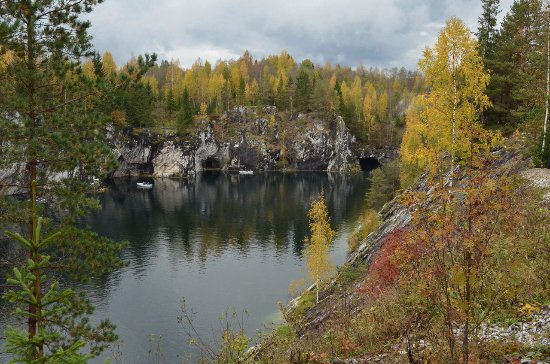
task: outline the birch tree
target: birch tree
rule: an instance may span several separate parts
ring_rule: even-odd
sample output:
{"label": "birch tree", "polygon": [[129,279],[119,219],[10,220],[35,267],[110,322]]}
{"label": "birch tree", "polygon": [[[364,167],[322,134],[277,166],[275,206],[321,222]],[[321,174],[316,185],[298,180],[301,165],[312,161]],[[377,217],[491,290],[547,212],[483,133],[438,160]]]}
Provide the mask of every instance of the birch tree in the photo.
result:
{"label": "birch tree", "polygon": [[433,159],[426,164],[436,168],[442,173],[444,156],[448,154],[450,158],[449,167],[451,182],[456,160],[465,158],[491,143],[493,135],[483,130],[479,121],[480,113],[491,104],[484,91],[489,81],[489,75],[485,72],[482,60],[477,51],[477,42],[472,36],[470,31],[462,21],[453,17],[447,21],[445,28],[441,31],[434,47],[425,49],[423,58],[419,61],[419,67],[425,74],[426,80],[427,94],[418,100],[420,110],[420,119],[426,124],[424,141],[433,153],[426,153],[425,157]]}
{"label": "birch tree", "polygon": [[329,252],[330,246],[334,238],[335,234],[330,225],[329,215],[324,194],[322,192],[318,199],[313,202],[308,214],[309,218],[309,224],[311,232],[311,236],[306,242],[305,255],[309,272],[311,279],[316,285],[316,302],[319,302],[319,287],[322,280],[326,278],[333,270],[333,266],[330,261]]}

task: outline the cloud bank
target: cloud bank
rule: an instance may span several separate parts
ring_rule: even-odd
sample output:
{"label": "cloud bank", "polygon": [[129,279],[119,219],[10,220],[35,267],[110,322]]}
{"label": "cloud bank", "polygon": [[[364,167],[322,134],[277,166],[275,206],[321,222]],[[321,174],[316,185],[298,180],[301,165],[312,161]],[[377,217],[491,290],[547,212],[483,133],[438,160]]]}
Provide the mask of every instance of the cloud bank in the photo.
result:
{"label": "cloud bank", "polygon": [[[457,16],[462,19],[475,31],[481,8],[480,0],[234,0],[230,1],[214,0],[108,0],[96,8],[89,18],[92,23],[91,33],[96,47],[100,52],[111,51],[119,65],[129,59],[131,55],[156,52],[163,59],[179,59],[183,66],[189,66],[198,58],[214,63],[219,59],[237,58],[246,50],[258,58],[286,50],[298,60],[309,58],[320,64],[328,62],[352,66],[363,64],[367,66],[415,68],[422,51],[427,46],[432,45],[446,19],[452,16]],[[502,14],[508,11],[513,0],[502,0],[501,4]]]}

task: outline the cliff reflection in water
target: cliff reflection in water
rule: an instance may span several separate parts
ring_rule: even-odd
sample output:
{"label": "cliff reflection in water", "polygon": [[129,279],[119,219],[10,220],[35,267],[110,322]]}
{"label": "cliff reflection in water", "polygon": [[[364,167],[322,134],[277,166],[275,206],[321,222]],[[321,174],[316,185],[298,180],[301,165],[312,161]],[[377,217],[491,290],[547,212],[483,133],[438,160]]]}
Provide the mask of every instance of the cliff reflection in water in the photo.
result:
{"label": "cliff reflection in water", "polygon": [[[308,233],[307,211],[311,202],[321,191],[325,192],[333,225],[336,229],[343,222],[359,214],[367,187],[363,176],[348,176],[336,174],[316,173],[265,173],[248,176],[213,172],[199,174],[195,181],[165,179],[155,180],[153,190],[138,190],[133,183],[123,180],[115,182],[102,197],[102,210],[88,217],[87,222],[96,232],[109,237],[129,241],[128,256],[136,265],[145,264],[157,251],[156,245],[160,241],[168,242],[171,255],[175,260],[185,259],[190,261],[196,258],[203,262],[210,256],[219,256],[229,248],[243,255],[247,254],[251,245],[271,250],[275,249],[277,255],[285,253],[290,243],[294,255],[301,256],[304,238]],[[163,240],[157,237],[162,234]]]}

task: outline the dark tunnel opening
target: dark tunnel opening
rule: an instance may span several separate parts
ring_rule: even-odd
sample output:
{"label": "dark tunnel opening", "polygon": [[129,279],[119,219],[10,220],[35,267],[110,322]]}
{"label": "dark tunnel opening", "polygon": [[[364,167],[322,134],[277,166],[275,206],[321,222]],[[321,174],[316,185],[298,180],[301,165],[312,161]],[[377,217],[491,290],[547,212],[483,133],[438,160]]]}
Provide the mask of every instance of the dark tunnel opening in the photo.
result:
{"label": "dark tunnel opening", "polygon": [[365,157],[359,159],[360,165],[361,170],[364,172],[370,172],[376,169],[382,165],[380,163],[376,158],[372,157]]}
{"label": "dark tunnel opening", "polygon": [[221,163],[215,158],[210,157],[203,161],[202,164],[203,169],[220,169],[221,167]]}

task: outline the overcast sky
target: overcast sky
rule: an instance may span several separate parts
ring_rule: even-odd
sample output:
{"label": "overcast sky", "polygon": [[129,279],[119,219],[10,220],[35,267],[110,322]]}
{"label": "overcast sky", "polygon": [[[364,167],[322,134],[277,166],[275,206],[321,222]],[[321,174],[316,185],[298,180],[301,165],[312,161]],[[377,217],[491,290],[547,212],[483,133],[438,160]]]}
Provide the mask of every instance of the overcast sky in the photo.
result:
{"label": "overcast sky", "polygon": [[[200,0],[108,0],[99,5],[90,16],[95,47],[101,52],[111,51],[119,65],[127,61],[131,55],[156,52],[161,59],[179,59],[182,66],[189,66],[198,58],[214,63],[219,59],[238,58],[247,48],[257,59],[286,50],[297,60],[308,58],[321,65],[327,61],[355,67],[361,63],[367,66],[415,68],[423,48],[432,45],[446,19],[454,15],[460,17],[475,31],[477,27],[477,19],[481,11],[481,0]],[[513,0],[501,0],[502,17],[509,9]]]}

